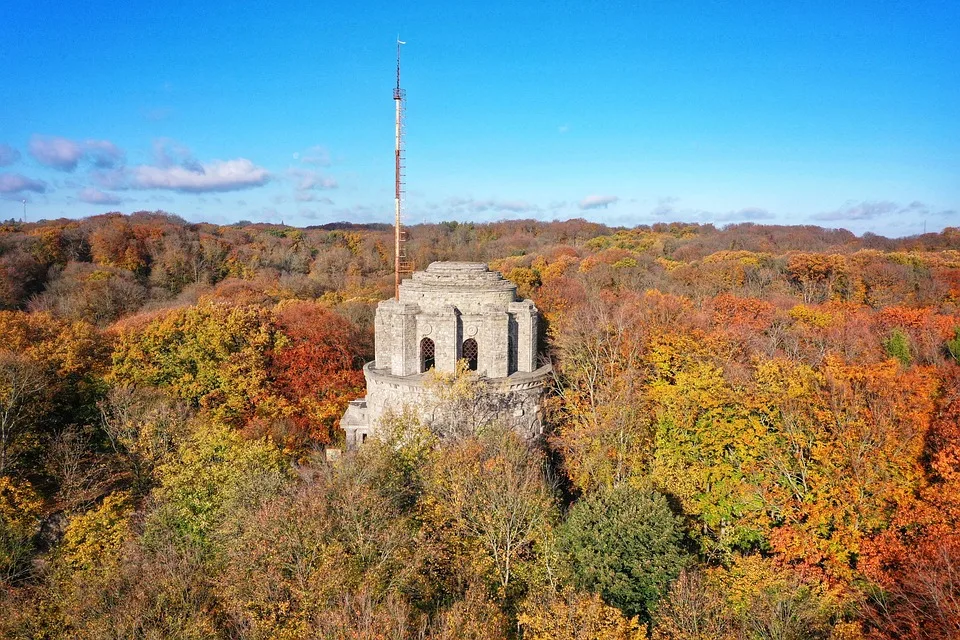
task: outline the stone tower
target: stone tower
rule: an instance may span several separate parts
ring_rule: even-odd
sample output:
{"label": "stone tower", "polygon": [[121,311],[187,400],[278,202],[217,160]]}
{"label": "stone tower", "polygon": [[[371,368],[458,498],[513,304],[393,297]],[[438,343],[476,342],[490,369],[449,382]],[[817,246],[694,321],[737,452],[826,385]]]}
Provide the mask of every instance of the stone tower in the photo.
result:
{"label": "stone tower", "polygon": [[551,372],[550,364],[538,366],[538,312],[532,301],[518,299],[516,286],[482,263],[454,262],[434,262],[424,271],[415,273],[400,285],[398,297],[380,302],[376,310],[375,329],[375,360],[364,367],[367,397],[350,403],[341,421],[349,448],[356,447],[376,432],[380,418],[386,408],[400,409],[405,405],[419,405],[430,400],[423,386],[428,370],[453,373],[460,359],[489,382],[492,393],[502,394],[506,410],[501,417],[522,432],[532,435],[541,433],[540,400],[544,385]]}

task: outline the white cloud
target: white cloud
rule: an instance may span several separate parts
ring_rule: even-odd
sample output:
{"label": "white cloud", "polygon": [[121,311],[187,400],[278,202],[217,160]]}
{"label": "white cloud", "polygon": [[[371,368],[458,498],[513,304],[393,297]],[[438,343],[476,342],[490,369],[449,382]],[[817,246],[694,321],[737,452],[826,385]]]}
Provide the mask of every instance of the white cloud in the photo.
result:
{"label": "white cloud", "polygon": [[118,204],[122,201],[118,196],[89,187],[80,191],[77,196],[81,201],[93,204]]}
{"label": "white cloud", "polygon": [[20,174],[12,173],[2,173],[0,176],[0,193],[9,194],[26,192],[45,193],[47,188],[47,184],[40,180],[31,179]]}
{"label": "white cloud", "polygon": [[14,148],[6,144],[0,143],[0,166],[8,166],[18,161],[21,156],[20,152]]}
{"label": "white cloud", "polygon": [[79,142],[62,137],[33,135],[29,143],[29,150],[32,156],[43,165],[60,170],[70,172],[74,171],[81,160],[86,159],[99,168],[111,168],[121,163],[124,155],[123,151],[110,141],[89,139],[83,142]]}
{"label": "white cloud", "polygon": [[29,151],[37,161],[46,166],[65,171],[73,171],[85,153],[80,143],[65,138],[34,135],[29,142]]}
{"label": "white cloud", "polygon": [[619,202],[619,196],[605,195],[589,195],[580,201],[578,205],[581,210],[586,210],[600,208],[606,208],[610,205]]}
{"label": "white cloud", "polygon": [[261,186],[267,183],[271,177],[267,169],[254,165],[250,160],[241,158],[227,161],[217,161],[189,166],[139,166],[133,170],[133,183],[136,187],[144,189],[164,189],[193,193],[230,191]]}

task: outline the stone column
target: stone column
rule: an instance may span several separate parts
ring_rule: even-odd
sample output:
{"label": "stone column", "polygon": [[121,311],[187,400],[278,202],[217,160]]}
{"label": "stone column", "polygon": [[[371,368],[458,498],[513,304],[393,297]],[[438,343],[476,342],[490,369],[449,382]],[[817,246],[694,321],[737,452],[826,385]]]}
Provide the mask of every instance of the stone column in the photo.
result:
{"label": "stone column", "polygon": [[442,308],[439,313],[432,321],[434,328],[432,336],[435,342],[436,352],[435,366],[438,371],[444,373],[454,373],[456,363],[460,356],[460,333],[459,312],[453,305],[447,305]]}
{"label": "stone column", "polygon": [[478,371],[490,378],[500,378],[508,376],[508,350],[509,314],[495,307],[489,306],[484,308],[482,316],[482,325],[478,337]]}
{"label": "stone column", "polygon": [[391,373],[397,376],[406,376],[419,373],[419,346],[417,336],[417,314],[419,310],[418,305],[408,304],[399,304],[393,318],[393,337]]}
{"label": "stone column", "polygon": [[382,301],[377,306],[375,318],[375,367],[379,369],[392,369],[394,305],[393,301]]}
{"label": "stone column", "polygon": [[538,312],[531,301],[526,300],[521,302],[511,303],[509,307],[509,311],[516,321],[517,331],[517,372],[531,372],[537,369],[537,328]]}

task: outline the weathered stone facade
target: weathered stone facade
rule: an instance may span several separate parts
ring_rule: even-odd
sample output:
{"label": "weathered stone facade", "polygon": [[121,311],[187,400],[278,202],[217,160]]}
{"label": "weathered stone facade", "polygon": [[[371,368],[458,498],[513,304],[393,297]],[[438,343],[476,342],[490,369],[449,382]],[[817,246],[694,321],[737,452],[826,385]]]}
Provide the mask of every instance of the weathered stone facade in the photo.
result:
{"label": "weathered stone facade", "polygon": [[519,429],[532,435],[541,432],[539,400],[551,369],[549,365],[538,366],[538,312],[532,301],[518,299],[515,285],[481,263],[453,262],[436,262],[401,283],[399,297],[378,303],[375,322],[375,360],[363,367],[368,390],[366,398],[351,403],[341,421],[347,437],[347,447],[354,447],[376,432],[379,419],[387,407],[399,409],[406,405],[423,405],[429,402],[429,393],[424,389],[425,373],[432,368],[443,373],[453,373],[460,358],[488,381],[491,392],[502,395],[506,419]]}

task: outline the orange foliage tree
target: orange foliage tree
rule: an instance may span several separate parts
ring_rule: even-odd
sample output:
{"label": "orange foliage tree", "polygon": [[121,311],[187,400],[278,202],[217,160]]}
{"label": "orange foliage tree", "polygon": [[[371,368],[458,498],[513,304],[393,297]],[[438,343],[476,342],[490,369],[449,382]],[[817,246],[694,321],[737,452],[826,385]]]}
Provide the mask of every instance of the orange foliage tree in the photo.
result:
{"label": "orange foliage tree", "polygon": [[909,503],[922,480],[921,455],[932,415],[936,378],[929,369],[918,366],[904,371],[894,359],[875,365],[849,365],[829,356],[822,372],[824,380],[817,398],[811,398],[793,422],[802,425],[804,445],[796,450],[805,460],[805,476],[802,491],[795,485],[789,485],[793,496],[767,496],[779,506],[777,518],[783,524],[772,532],[772,546],[787,559],[810,564],[821,564],[835,577],[851,579],[865,539],[886,529],[895,509]]}
{"label": "orange foliage tree", "polygon": [[336,440],[336,431],[348,401],[363,395],[364,379],[361,369],[372,350],[372,338],[346,319],[314,302],[293,301],[278,306],[274,316],[278,326],[289,342],[271,354],[269,368],[276,388],[280,395],[291,403],[293,409],[287,412],[294,429],[285,436],[290,440],[287,444],[303,443],[304,439],[321,444],[328,444]]}
{"label": "orange foliage tree", "polygon": [[873,601],[872,622],[877,626],[876,635],[885,639],[908,638],[939,640],[960,637],[960,367],[952,366],[944,373],[942,396],[926,442],[926,486],[916,493],[916,499],[904,502],[897,511],[889,528],[870,540],[864,548],[863,570],[882,588]]}

